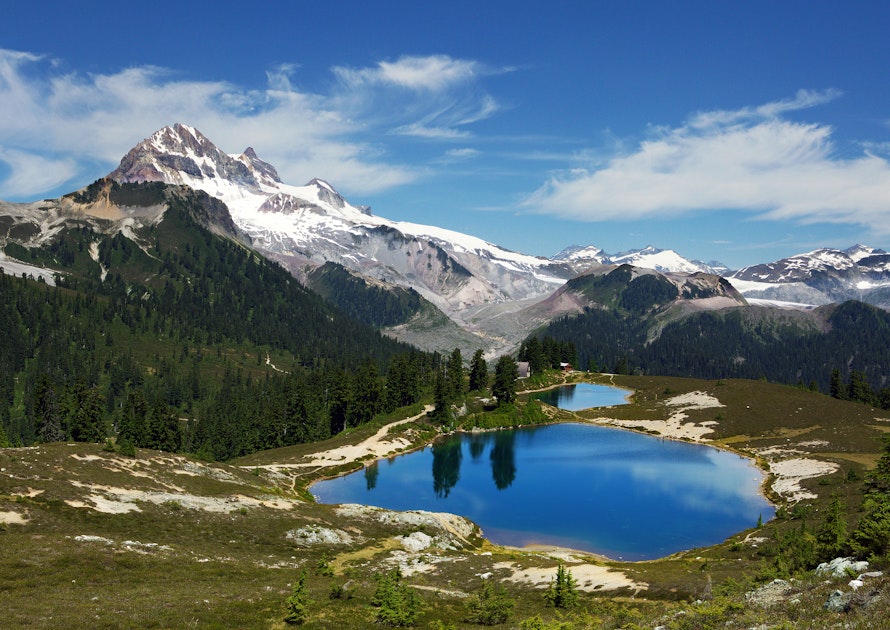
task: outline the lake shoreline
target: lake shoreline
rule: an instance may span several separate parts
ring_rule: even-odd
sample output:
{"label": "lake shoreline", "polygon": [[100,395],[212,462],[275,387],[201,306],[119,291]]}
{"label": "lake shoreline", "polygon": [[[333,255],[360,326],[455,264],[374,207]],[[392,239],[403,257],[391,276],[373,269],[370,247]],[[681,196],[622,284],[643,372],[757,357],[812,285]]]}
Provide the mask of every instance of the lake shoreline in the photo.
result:
{"label": "lake shoreline", "polygon": [[[512,439],[492,437],[506,429],[516,430],[517,437],[528,430],[543,429],[549,426],[572,425],[579,427],[575,432],[582,431],[576,435],[588,435],[582,427],[599,427],[599,430],[623,428],[591,422],[572,413],[571,417],[551,418],[546,422],[529,424],[521,426],[486,429],[465,427],[446,433],[439,433],[433,439],[415,443],[411,449],[403,449],[394,453],[389,450],[391,443],[380,443],[378,462],[385,456],[394,464],[393,455],[409,455],[432,445],[433,451],[417,457],[422,458],[405,470],[402,457],[396,467],[403,466],[403,472],[391,478],[381,469],[379,482],[376,470],[368,473],[368,467],[374,465],[370,458],[361,462],[354,462],[355,466],[348,470],[341,470],[337,477],[344,477],[346,472],[357,473],[362,471],[360,463],[364,465],[365,476],[355,474],[350,481],[333,485],[311,486],[310,491],[318,502],[331,504],[348,503],[366,503],[394,511],[445,511],[461,515],[480,526],[484,537],[493,544],[502,547],[529,550],[536,548],[562,548],[610,562],[642,562],[654,560],[695,549],[720,544],[728,538],[752,528],[760,510],[767,518],[771,518],[774,508],[761,490],[765,475],[749,458],[731,450],[717,448],[692,455],[689,463],[697,466],[696,461],[726,462],[725,455],[719,457],[718,452],[734,455],[732,467],[736,472],[724,477],[722,472],[716,485],[710,481],[705,482],[705,487],[699,488],[703,483],[690,481],[695,477],[705,480],[699,472],[691,475],[684,472],[679,478],[680,486],[670,480],[673,475],[659,482],[659,487],[666,484],[674,489],[668,491],[668,496],[680,497],[687,496],[694,502],[701,502],[702,498],[710,496],[716,487],[732,488],[733,497],[738,492],[744,493],[744,504],[749,506],[747,513],[739,512],[735,519],[741,518],[741,522],[735,523],[729,522],[712,530],[702,524],[709,521],[711,516],[705,516],[707,509],[702,512],[704,519],[699,526],[691,527],[676,518],[683,510],[671,508],[671,517],[665,521],[673,524],[665,533],[664,543],[651,541],[661,540],[661,535],[644,538],[650,542],[636,550],[630,540],[614,547],[611,554],[601,550],[613,547],[613,543],[601,544],[608,539],[597,533],[601,530],[608,537],[610,531],[620,531],[622,519],[637,519],[640,504],[638,500],[633,500],[625,506],[626,500],[622,499],[616,503],[611,516],[605,520],[613,524],[598,528],[590,529],[586,515],[577,525],[566,523],[568,530],[561,525],[556,529],[551,529],[546,516],[542,519],[536,517],[527,522],[523,516],[527,499],[534,495],[534,479],[541,476],[532,468],[519,475],[524,481],[519,487],[520,495],[505,495],[500,500],[486,495],[495,488],[480,489],[492,485],[487,473],[482,472],[483,480],[489,482],[480,486],[472,482],[458,491],[459,496],[470,492],[480,498],[471,500],[472,504],[488,506],[481,511],[453,501],[454,497],[446,503],[437,503],[435,498],[447,497],[449,489],[459,478],[464,485],[474,476],[465,477],[467,463],[471,461],[468,457],[467,444],[477,444],[472,436],[487,434],[486,443],[491,450],[493,481],[500,491],[510,486],[515,475],[512,459]],[[611,453],[637,453],[637,440],[655,437],[650,432],[622,430],[611,434],[615,436],[634,434],[641,437],[635,439],[614,437],[594,437],[589,449],[585,438],[580,442],[572,437],[565,447],[558,442],[550,442],[550,450],[545,457],[548,462],[560,462],[560,467],[577,466],[573,462],[585,461],[583,470],[589,470],[580,481],[594,493],[590,499],[604,505],[603,501],[609,501],[605,495],[598,499],[592,498],[605,492],[611,492],[613,496],[630,496],[636,492],[626,494],[620,481],[616,477],[615,484],[609,483],[612,490],[594,490],[595,487],[605,488],[599,479],[608,479],[620,469],[613,467]],[[646,451],[652,450],[654,459],[647,456],[639,462],[650,469],[652,461],[662,461],[664,447],[658,446],[659,441],[664,445],[665,439],[648,440],[648,446],[642,447]],[[462,458],[458,455],[450,455],[456,451],[445,444],[440,448],[435,445],[450,438],[463,444],[464,469],[458,470]],[[680,452],[685,453],[687,449],[694,449],[698,446],[714,446],[710,444],[692,443],[687,440],[669,440],[678,444],[686,443]],[[676,456],[668,456],[663,460],[670,470],[680,465],[686,467]],[[485,470],[489,458],[482,450],[481,441],[472,460],[485,462]],[[494,453],[498,452],[499,458],[509,450],[510,463],[506,467],[494,461]],[[424,480],[427,474],[421,471],[429,471],[427,461],[432,461],[433,485],[428,488]],[[550,514],[563,513],[559,503],[544,511]],[[594,387],[593,395],[604,395],[615,399],[615,392],[600,392]],[[514,533],[512,525],[505,525],[509,522],[522,522],[526,524]],[[586,532],[578,538],[578,544],[572,544],[569,540],[582,532]],[[518,510],[515,516],[521,521],[509,521],[513,516],[514,507]],[[595,486],[587,486],[586,477],[594,482]],[[396,441],[400,436],[391,435],[390,442]],[[506,527],[507,537],[498,533]],[[671,453],[679,447],[667,447]],[[578,534],[571,533],[579,524]],[[570,435],[561,430],[556,435]],[[674,547],[670,540],[681,543]],[[528,461],[525,465],[520,464],[518,468],[525,469]],[[449,472],[452,465],[456,466],[454,472]],[[732,480],[741,473],[738,482]],[[504,514],[508,514],[508,520],[504,521]],[[533,532],[541,532],[541,537],[537,536]],[[385,432],[385,428],[379,430],[378,434]],[[419,471],[415,469],[418,463],[421,467]],[[490,519],[494,515],[500,515],[494,520]],[[559,538],[564,538],[566,542],[560,542]],[[630,460],[632,466],[639,466]],[[576,393],[575,403],[579,400]],[[719,470],[724,470],[722,463]],[[519,497],[526,497],[520,501]]]}

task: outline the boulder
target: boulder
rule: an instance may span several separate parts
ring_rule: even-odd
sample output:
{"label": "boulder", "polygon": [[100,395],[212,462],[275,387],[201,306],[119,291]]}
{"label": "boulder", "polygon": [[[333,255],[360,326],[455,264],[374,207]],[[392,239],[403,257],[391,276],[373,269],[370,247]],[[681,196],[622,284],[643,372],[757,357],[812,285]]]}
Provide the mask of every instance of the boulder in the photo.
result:
{"label": "boulder", "polygon": [[827,575],[831,577],[838,577],[838,578],[855,576],[867,571],[869,565],[867,561],[856,561],[852,558],[839,558],[834,559],[829,562],[819,564],[815,571],[817,575]]}
{"label": "boulder", "polygon": [[850,595],[846,594],[839,590],[835,590],[829,597],[824,606],[825,610],[832,612],[846,612],[850,606]]}

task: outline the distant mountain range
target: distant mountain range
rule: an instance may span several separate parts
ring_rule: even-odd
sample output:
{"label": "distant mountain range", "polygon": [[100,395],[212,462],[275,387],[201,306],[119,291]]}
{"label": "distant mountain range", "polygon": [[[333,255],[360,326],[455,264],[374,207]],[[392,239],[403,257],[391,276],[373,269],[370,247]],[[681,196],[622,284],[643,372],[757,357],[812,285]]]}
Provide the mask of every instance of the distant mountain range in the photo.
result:
{"label": "distant mountain range", "polygon": [[[368,207],[351,205],[329,183],[317,178],[300,187],[282,182],[274,166],[260,159],[251,147],[236,155],[226,154],[195,128],[178,124],[163,128],[131,149],[107,178],[120,183],[155,182],[206,192],[204,226],[240,241],[287,268],[293,275],[331,300],[355,300],[361,284],[378,293],[396,287],[416,293],[422,300],[398,293],[399,306],[375,310],[374,321],[402,339],[430,349],[485,347],[491,354],[513,348],[533,327],[588,306],[586,298],[578,298],[567,281],[585,275],[602,276],[623,265],[651,270],[679,288],[677,299],[707,310],[748,303],[805,308],[856,298],[886,308],[890,305],[890,254],[861,244],[845,250],[824,249],[732,272],[720,263],[690,260],[673,251],[649,247],[610,255],[594,245],[568,247],[550,259],[513,252],[473,236],[433,226],[391,220],[374,215]],[[15,255],[15,244],[46,242],[80,211],[75,193],[52,203],[0,204],[0,265],[8,272],[30,274],[51,282],[54,272]],[[144,208],[135,214],[122,213],[100,195],[88,204],[91,217],[116,221],[114,229],[127,236],[133,225],[154,221],[159,209]],[[689,285],[715,287],[720,291],[685,291]],[[358,286],[331,266],[339,266],[360,281]],[[728,278],[731,288],[717,281]]]}
{"label": "distant mountain range", "polygon": [[728,275],[730,281],[750,300],[765,300],[772,303],[782,302],[794,305],[821,305],[855,299],[886,308],[890,307],[890,254],[882,250],[860,245],[856,245],[844,250],[825,248],[787,258],[771,263],[749,266]]}

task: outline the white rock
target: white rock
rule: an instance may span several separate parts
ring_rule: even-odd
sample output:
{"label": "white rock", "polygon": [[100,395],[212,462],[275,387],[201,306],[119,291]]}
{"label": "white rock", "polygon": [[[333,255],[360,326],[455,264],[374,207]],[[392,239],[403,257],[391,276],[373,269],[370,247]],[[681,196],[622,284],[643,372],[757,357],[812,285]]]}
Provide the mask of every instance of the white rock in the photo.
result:
{"label": "white rock", "polygon": [[856,561],[852,558],[847,558],[836,558],[826,563],[822,563],[817,567],[815,571],[817,575],[829,575],[835,577],[846,577],[852,574],[858,575],[868,570],[868,561]]}
{"label": "white rock", "polygon": [[430,547],[433,541],[432,537],[422,532],[413,532],[412,534],[400,537],[396,537],[400,542],[403,548],[410,552],[417,552],[422,551]]}

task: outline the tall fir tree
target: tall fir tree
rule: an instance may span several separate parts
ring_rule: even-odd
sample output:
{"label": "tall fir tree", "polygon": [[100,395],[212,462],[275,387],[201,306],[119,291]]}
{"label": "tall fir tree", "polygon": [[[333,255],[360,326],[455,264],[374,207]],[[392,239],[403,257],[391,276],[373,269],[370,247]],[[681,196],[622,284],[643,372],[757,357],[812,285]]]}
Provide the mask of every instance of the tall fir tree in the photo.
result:
{"label": "tall fir tree", "polygon": [[464,372],[462,355],[459,349],[455,348],[452,352],[447,363],[446,373],[448,388],[448,396],[451,401],[459,401],[462,397],[464,393]]}
{"label": "tall fir tree", "polygon": [[496,363],[494,381],[492,387],[492,394],[498,401],[499,405],[504,405],[513,403],[516,398],[516,380],[518,376],[518,368],[516,363],[511,356],[505,355],[500,357]]}
{"label": "tall fir tree", "polygon": [[470,366],[469,383],[469,387],[470,391],[479,391],[487,389],[489,379],[487,363],[484,358],[484,354],[481,349],[477,349],[472,358]]}

